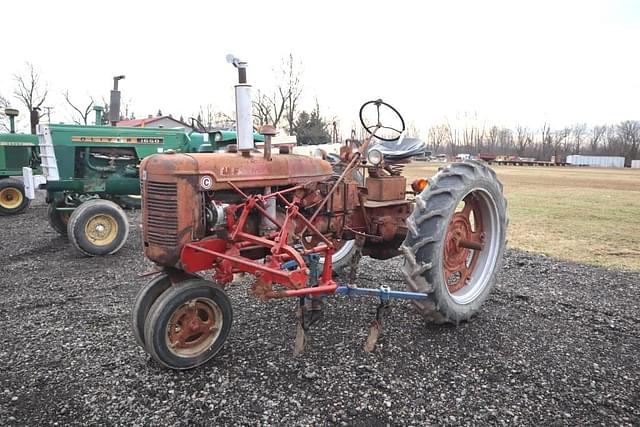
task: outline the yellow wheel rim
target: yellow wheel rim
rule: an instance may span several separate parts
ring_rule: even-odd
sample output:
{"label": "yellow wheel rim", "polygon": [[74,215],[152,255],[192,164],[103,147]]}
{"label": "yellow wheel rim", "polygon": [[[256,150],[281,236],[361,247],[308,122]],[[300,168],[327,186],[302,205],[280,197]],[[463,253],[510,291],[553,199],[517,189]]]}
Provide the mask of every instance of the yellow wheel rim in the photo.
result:
{"label": "yellow wheel rim", "polygon": [[98,214],[90,218],[85,227],[85,234],[91,243],[97,246],[105,246],[111,244],[116,239],[118,232],[118,224],[115,218],[106,214]]}
{"label": "yellow wheel rim", "polygon": [[23,202],[23,195],[18,189],[9,187],[0,190],[0,206],[5,209],[15,209],[19,207]]}

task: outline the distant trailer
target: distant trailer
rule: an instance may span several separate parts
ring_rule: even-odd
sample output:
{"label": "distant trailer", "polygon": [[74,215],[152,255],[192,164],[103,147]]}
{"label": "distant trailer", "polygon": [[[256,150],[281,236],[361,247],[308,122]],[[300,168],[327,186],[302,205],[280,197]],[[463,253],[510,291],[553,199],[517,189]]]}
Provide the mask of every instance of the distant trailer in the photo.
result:
{"label": "distant trailer", "polygon": [[[499,160],[486,161],[489,165],[508,166],[549,166],[547,167],[556,166],[566,166],[570,165],[566,162],[555,162],[531,160],[507,160],[501,159]],[[575,166],[574,164],[569,166]]]}
{"label": "distant trailer", "polygon": [[597,156],[575,155],[568,155],[567,158],[567,163],[574,165],[586,166],[595,167],[607,167],[622,168],[624,167],[625,159],[624,157],[614,156]]}
{"label": "distant trailer", "polygon": [[631,164],[631,168],[636,168],[640,169],[640,160],[632,160]]}

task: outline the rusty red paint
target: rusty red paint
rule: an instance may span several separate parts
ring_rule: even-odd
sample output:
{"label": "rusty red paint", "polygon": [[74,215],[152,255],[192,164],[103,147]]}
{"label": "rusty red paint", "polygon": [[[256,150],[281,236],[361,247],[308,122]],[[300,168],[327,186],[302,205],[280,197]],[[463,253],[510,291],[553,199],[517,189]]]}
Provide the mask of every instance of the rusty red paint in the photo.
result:
{"label": "rusty red paint", "polygon": [[369,177],[366,179],[367,193],[367,199],[374,201],[380,201],[403,200],[405,199],[406,184],[406,178],[403,176],[384,176],[380,177]]}
{"label": "rusty red paint", "polygon": [[[183,154],[159,155],[146,158],[142,165],[144,201],[144,239],[146,256],[160,265],[178,268],[190,273],[213,269],[218,283],[230,283],[235,273],[246,272],[257,276],[252,292],[262,298],[270,298],[320,292],[307,287],[308,272],[302,254],[319,253],[326,259],[317,286],[320,290],[333,287],[331,257],[335,250],[334,243],[361,235],[374,245],[369,253],[386,257],[395,253],[406,231],[404,222],[411,212],[412,204],[405,200],[375,202],[368,200],[352,177],[351,171],[361,157],[361,152],[348,156],[348,162],[337,180],[330,165],[319,159],[292,155],[274,156],[270,161],[256,155],[245,157],[233,153],[198,154]],[[217,202],[222,195],[227,226],[214,228],[205,218],[213,202]],[[393,193],[399,196],[406,183],[403,177],[391,176],[378,179],[384,193],[386,183],[394,183]],[[277,199],[279,208],[274,218],[265,210],[266,201]],[[277,227],[273,232],[259,229],[260,217],[265,217]],[[281,270],[280,264],[294,259],[298,267],[291,271]],[[203,190],[201,176],[212,177],[212,185]],[[305,243],[302,251],[292,247],[301,237]],[[260,191],[268,185],[275,191],[265,195]],[[283,285],[285,290],[273,291],[273,284]]]}
{"label": "rusty red paint", "polygon": [[445,238],[444,255],[444,273],[449,292],[455,292],[462,288],[470,278],[479,257],[479,252],[483,247],[483,230],[480,206],[473,193],[464,198],[464,206],[462,210],[454,214],[449,224]]}
{"label": "rusty red paint", "polygon": [[206,301],[192,300],[179,307],[172,315],[168,325],[167,335],[171,348],[175,351],[179,353],[185,350],[194,349],[204,345],[207,340],[215,334],[217,325],[218,318],[212,306]]}

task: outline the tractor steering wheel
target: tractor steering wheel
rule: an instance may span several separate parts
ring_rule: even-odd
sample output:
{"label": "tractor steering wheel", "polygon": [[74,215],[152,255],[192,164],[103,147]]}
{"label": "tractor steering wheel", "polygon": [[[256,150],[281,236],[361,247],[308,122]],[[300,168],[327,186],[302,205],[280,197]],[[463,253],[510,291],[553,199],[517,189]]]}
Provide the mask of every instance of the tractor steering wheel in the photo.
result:
{"label": "tractor steering wheel", "polygon": [[[380,99],[369,101],[361,106],[359,113],[360,122],[369,135],[374,135],[376,131],[380,129],[387,129],[397,133],[397,136],[391,138],[375,135],[379,139],[385,141],[396,141],[405,130],[405,123],[402,117],[398,111],[388,103],[384,102]],[[401,129],[389,126],[384,126],[381,122],[381,107],[386,107],[387,110],[391,110],[384,115],[388,117],[388,114],[391,113],[399,119]],[[367,120],[365,113],[365,109],[371,115],[369,111],[373,111],[375,123],[371,124],[373,120]],[[384,108],[382,112],[386,112]]]}

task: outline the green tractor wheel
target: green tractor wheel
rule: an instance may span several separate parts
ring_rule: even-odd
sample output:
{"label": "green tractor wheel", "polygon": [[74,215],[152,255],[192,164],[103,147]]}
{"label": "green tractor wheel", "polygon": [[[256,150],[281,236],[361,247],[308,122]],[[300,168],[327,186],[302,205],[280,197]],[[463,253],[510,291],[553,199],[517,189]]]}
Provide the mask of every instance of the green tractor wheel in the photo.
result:
{"label": "green tractor wheel", "polygon": [[127,239],[129,231],[129,224],[125,213],[116,203],[107,200],[95,199],[83,203],[73,211],[69,220],[67,231],[69,239],[75,248],[86,256],[106,255],[115,253],[123,246]]}
{"label": "green tractor wheel", "polygon": [[22,212],[29,206],[30,200],[26,197],[23,183],[14,179],[4,179],[0,181],[0,215],[14,215]]}
{"label": "green tractor wheel", "polygon": [[67,228],[71,214],[70,212],[57,211],[54,204],[49,204],[47,212],[48,218],[49,223],[52,228],[63,237],[67,237],[68,233]]}

